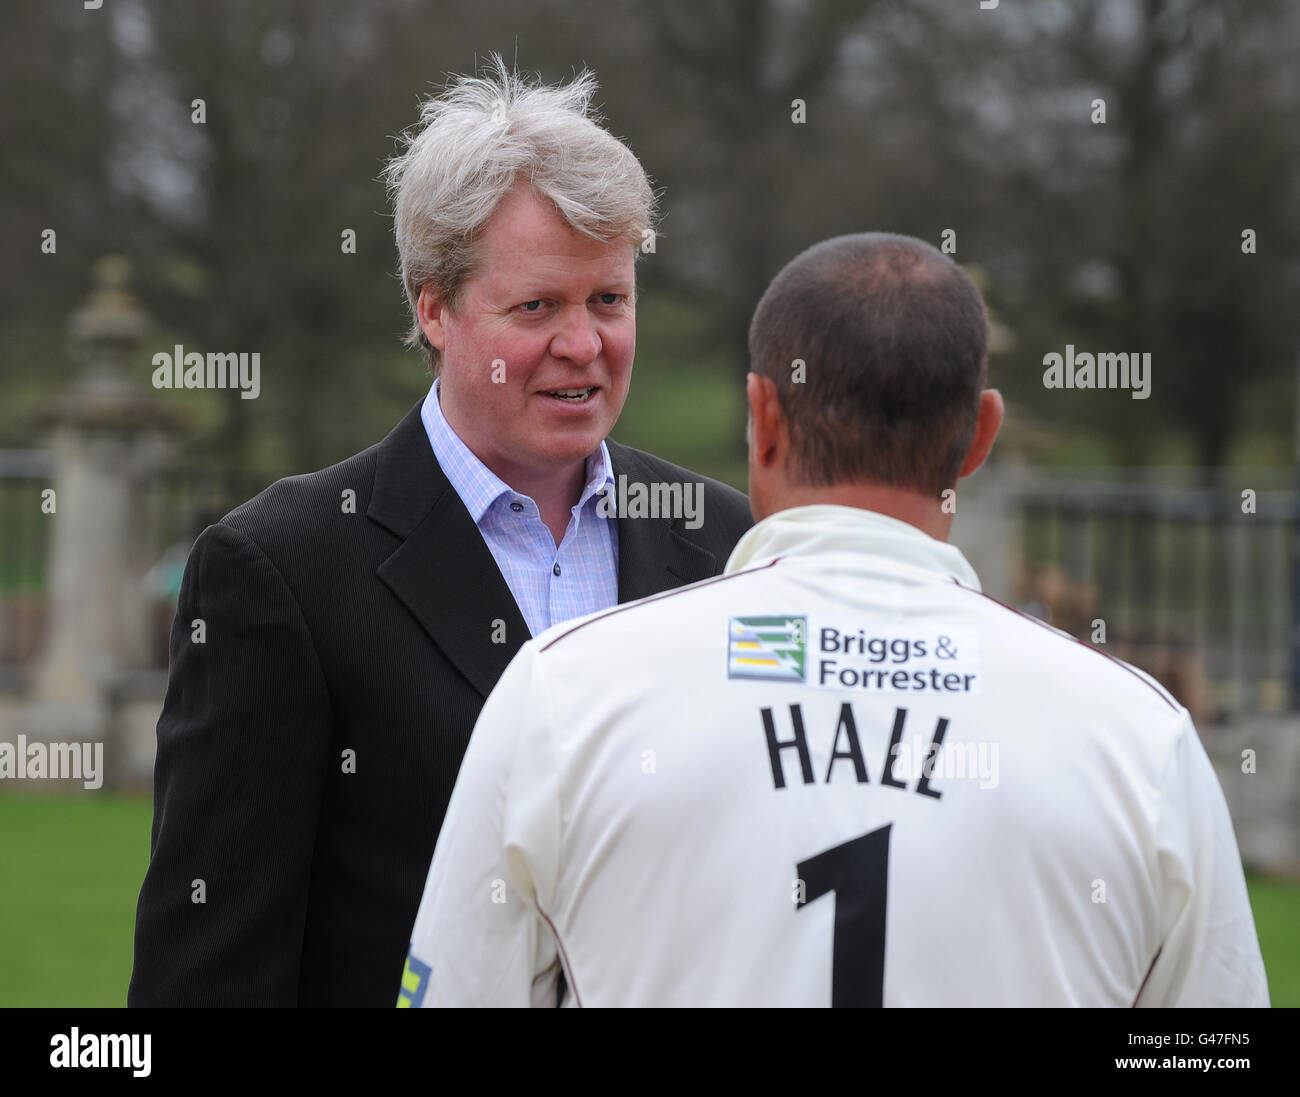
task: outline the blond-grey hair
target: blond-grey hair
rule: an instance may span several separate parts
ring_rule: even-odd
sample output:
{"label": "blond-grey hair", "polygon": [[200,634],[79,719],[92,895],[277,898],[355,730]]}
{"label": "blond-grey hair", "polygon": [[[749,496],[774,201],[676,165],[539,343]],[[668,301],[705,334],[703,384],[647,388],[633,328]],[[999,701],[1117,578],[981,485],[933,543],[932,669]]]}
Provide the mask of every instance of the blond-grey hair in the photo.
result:
{"label": "blond-grey hair", "polygon": [[433,374],[440,368],[439,354],[419,327],[417,300],[426,283],[451,310],[457,306],[465,282],[476,270],[475,238],[518,179],[526,179],[540,196],[551,201],[571,227],[595,239],[641,245],[655,218],[655,196],[644,169],[628,147],[603,127],[591,101],[598,87],[594,74],[585,69],[570,82],[551,87],[509,71],[499,54],[492,54],[482,76],[459,76],[420,105],[420,122],[401,136],[402,151],[387,163],[383,176],[394,211],[394,231],[412,324],[405,344],[423,348]]}

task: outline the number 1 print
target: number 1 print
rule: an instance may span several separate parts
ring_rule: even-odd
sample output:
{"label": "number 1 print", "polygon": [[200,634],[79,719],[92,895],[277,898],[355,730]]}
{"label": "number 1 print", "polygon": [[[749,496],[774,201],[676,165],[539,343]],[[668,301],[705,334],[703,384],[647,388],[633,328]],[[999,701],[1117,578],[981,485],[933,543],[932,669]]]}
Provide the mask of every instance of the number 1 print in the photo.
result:
{"label": "number 1 print", "polygon": [[797,876],[805,885],[799,908],[831,892],[835,897],[831,1003],[833,1007],[883,1007],[888,861],[891,824],[824,851],[797,865]]}

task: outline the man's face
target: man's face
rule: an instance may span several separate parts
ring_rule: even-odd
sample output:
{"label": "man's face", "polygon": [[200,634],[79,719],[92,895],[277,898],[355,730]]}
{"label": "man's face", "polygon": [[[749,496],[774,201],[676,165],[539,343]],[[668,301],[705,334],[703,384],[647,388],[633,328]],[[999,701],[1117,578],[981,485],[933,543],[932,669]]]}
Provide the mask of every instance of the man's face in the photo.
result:
{"label": "man's face", "polygon": [[[635,347],[635,248],[626,242],[601,243],[570,228],[552,205],[521,184],[504,197],[478,239],[476,272],[465,284],[456,309],[435,308],[421,326],[442,357],[441,405],[448,422],[478,458],[505,481],[569,467],[595,450],[614,426],[628,394]],[[559,396],[556,392],[578,390],[579,396]]]}

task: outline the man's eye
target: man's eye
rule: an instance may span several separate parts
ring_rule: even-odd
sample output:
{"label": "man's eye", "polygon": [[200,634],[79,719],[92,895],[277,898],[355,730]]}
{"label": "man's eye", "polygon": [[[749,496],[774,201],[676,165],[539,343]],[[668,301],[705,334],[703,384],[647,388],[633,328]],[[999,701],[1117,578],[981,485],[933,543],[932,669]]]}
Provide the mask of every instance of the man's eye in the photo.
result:
{"label": "man's eye", "polygon": [[623,294],[608,292],[598,295],[601,303],[607,305],[613,305],[619,303],[623,298]]}
{"label": "man's eye", "polygon": [[537,300],[532,300],[524,303],[519,307],[526,312],[534,312],[539,311],[542,305],[542,301],[539,299]]}

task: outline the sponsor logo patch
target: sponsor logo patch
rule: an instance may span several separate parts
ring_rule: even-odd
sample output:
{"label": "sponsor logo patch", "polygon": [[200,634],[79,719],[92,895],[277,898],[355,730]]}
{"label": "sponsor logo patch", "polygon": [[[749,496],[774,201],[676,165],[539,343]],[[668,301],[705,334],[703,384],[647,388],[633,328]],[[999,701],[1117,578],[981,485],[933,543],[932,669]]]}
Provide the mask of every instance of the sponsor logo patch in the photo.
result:
{"label": "sponsor logo patch", "polygon": [[807,616],[737,616],[729,619],[728,661],[727,678],[804,682],[806,670]]}

